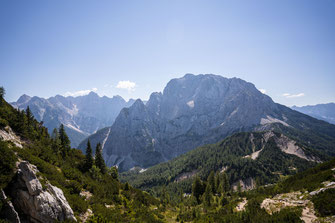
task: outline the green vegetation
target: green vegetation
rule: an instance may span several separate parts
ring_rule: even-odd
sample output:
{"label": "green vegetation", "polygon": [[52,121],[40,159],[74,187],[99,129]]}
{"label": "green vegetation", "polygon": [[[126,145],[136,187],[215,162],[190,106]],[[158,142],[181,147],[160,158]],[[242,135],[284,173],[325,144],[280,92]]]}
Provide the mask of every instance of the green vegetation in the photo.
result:
{"label": "green vegetation", "polygon": [[[39,171],[39,176],[43,177],[42,183],[44,186],[47,181],[63,190],[65,196],[77,217],[89,208],[94,212],[90,222],[134,222],[138,219],[139,222],[163,222],[164,217],[160,208],[160,204],[159,200],[146,193],[132,187],[128,184],[121,184],[118,180],[118,175],[116,167],[107,168],[102,158],[100,147],[96,149],[95,162],[92,163],[92,167],[87,171],[87,165],[88,161],[81,151],[70,148],[70,142],[63,126],[60,126],[59,130],[54,130],[51,138],[47,130],[41,123],[36,121],[31,114],[30,109],[26,111],[20,111],[15,109],[11,106],[2,98],[0,98],[0,117],[1,129],[10,126],[16,134],[20,136],[21,140],[25,142],[23,149],[16,147],[11,143],[0,141],[0,168],[1,172],[0,181],[0,186],[6,190],[6,186],[10,183],[14,175],[15,162],[18,156],[21,160],[26,160],[37,166]],[[86,198],[80,195],[83,190],[92,194],[91,198]],[[158,208],[153,210],[152,206]]]}
{"label": "green vegetation", "polygon": [[[224,171],[227,174],[220,176],[225,178],[225,182],[222,189],[226,191],[230,189],[230,185],[237,184],[241,180],[253,180],[258,186],[277,182],[281,177],[294,174],[304,170],[315,165],[317,163],[305,160],[293,155],[282,152],[275,142],[274,137],[269,138],[265,144],[263,140],[265,132],[255,132],[253,133],[237,133],[216,144],[208,145],[197,148],[168,162],[159,164],[146,170],[145,172],[140,173],[137,171],[130,171],[120,174],[121,181],[128,182],[135,187],[149,192],[156,196],[160,196],[161,186],[166,186],[167,190],[174,199],[180,189],[184,193],[191,193],[193,179],[196,175],[202,180],[207,180],[213,170],[210,181],[213,181],[213,174]],[[262,149],[257,159],[245,158],[249,154]],[[305,151],[314,151],[307,147]],[[279,133],[274,133],[279,136]]]}
{"label": "green vegetation", "polygon": [[329,189],[325,191],[323,191],[317,195],[313,197],[312,202],[313,200],[314,205],[320,216],[324,217],[328,216],[332,216],[335,215],[335,207],[334,203],[335,199],[335,188],[333,189]]}
{"label": "green vegetation", "polygon": [[92,150],[91,145],[89,139],[87,143],[86,154],[84,167],[84,171],[87,171],[91,169],[93,165],[94,162],[92,154]]}
{"label": "green vegetation", "polygon": [[[113,167],[109,168],[104,164],[100,143],[94,149],[88,141],[85,156],[81,151],[71,148],[64,126],[54,130],[50,138],[46,128],[32,117],[30,111],[20,111],[13,108],[0,96],[0,129],[5,130],[9,125],[24,142],[24,148],[18,148],[13,143],[0,141],[0,190],[8,188],[14,176],[15,162],[18,158],[28,161],[37,166],[43,186],[48,182],[62,189],[66,198],[77,216],[86,212],[89,207],[94,213],[87,222],[221,222],[302,222],[300,218],[303,208],[285,208],[271,215],[259,206],[265,198],[272,197],[277,194],[295,191],[311,191],[320,188],[325,181],[334,181],[335,158],[311,168],[316,164],[282,152],[271,137],[266,143],[262,142],[264,133],[252,133],[252,141],[250,133],[238,133],[216,144],[203,146],[194,150],[171,161],[157,165],[141,173],[135,171],[123,173],[119,176],[117,168]],[[335,189],[330,189],[311,197],[317,212],[320,216],[334,216]],[[240,179],[253,179],[256,183],[257,188],[249,191],[241,191]],[[307,154],[315,155],[319,154],[313,148],[303,144]],[[244,157],[262,149],[257,160]],[[240,211],[236,210],[237,205],[246,200],[246,205]],[[275,184],[263,186],[262,185],[279,181]],[[149,193],[139,190],[145,188]],[[83,196],[83,192],[91,196]],[[119,182],[120,177],[125,183]],[[2,207],[0,201],[0,213]]]}
{"label": "green vegetation", "polygon": [[0,179],[0,189],[2,189],[6,187],[11,180],[14,175],[14,171],[16,158],[14,154],[14,153],[10,147],[9,143],[2,141],[0,141],[0,174],[1,172]]}

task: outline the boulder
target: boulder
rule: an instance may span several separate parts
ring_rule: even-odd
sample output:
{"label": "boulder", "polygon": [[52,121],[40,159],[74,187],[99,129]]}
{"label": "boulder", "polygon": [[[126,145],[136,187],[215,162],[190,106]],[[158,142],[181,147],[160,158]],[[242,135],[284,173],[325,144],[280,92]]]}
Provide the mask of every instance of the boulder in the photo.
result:
{"label": "boulder", "polygon": [[39,223],[45,223],[68,220],[77,221],[72,210],[65,197],[62,190],[54,186],[47,182],[43,188],[39,177],[37,177],[38,169],[33,165],[26,161],[22,161],[18,163],[18,171],[17,176],[10,189],[13,200],[13,204],[18,211],[23,214],[28,221]]}

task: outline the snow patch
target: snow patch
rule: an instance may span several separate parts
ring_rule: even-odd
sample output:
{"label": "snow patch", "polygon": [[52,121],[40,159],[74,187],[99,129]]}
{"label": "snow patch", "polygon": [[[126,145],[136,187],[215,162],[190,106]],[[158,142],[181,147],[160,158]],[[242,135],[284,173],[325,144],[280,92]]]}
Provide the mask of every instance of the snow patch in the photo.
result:
{"label": "snow patch", "polygon": [[87,135],[87,133],[83,132],[83,131],[76,127],[71,124],[65,124],[65,126],[74,130],[83,134]]}
{"label": "snow patch", "polygon": [[228,118],[230,118],[234,115],[236,114],[239,109],[240,108],[236,108],[233,112],[232,111]]}
{"label": "snow patch", "polygon": [[102,152],[104,148],[104,147],[110,133],[111,129],[110,127],[106,135],[104,141],[103,139],[102,148]]}
{"label": "snow patch", "polygon": [[187,104],[190,108],[194,108],[194,100],[190,100],[192,101],[187,102]]}

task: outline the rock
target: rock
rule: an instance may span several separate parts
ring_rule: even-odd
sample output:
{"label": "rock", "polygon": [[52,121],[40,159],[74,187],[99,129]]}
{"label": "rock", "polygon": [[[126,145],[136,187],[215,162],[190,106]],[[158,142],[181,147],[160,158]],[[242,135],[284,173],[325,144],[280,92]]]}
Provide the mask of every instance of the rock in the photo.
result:
{"label": "rock", "polygon": [[7,196],[5,194],[3,190],[1,190],[0,193],[0,200],[4,201],[5,205],[2,207],[1,214],[4,218],[10,222],[16,223],[20,223],[21,222],[18,214],[13,205],[11,201],[7,200]]}
{"label": "rock", "polygon": [[14,206],[19,212],[24,214],[28,221],[32,222],[41,223],[46,223],[58,221],[62,221],[69,220],[76,221],[73,211],[67,201],[64,195],[62,190],[46,182],[46,189],[43,189],[42,185],[39,179],[36,175],[38,172],[37,167],[33,165],[26,161],[21,161],[18,165],[18,173],[16,179],[11,184],[10,191]]}
{"label": "rock", "polygon": [[23,148],[22,144],[23,144],[19,136],[16,135],[9,126],[7,126],[3,129],[4,130],[0,129],[0,139],[5,141],[9,141],[13,143],[14,143],[14,145],[20,148]]}
{"label": "rock", "polygon": [[38,195],[42,190],[42,186],[40,182],[37,178],[36,173],[38,172],[36,166],[28,164],[30,163],[26,161],[23,161],[19,163],[18,167],[19,167],[18,171],[18,175],[22,178],[25,183],[30,195]]}

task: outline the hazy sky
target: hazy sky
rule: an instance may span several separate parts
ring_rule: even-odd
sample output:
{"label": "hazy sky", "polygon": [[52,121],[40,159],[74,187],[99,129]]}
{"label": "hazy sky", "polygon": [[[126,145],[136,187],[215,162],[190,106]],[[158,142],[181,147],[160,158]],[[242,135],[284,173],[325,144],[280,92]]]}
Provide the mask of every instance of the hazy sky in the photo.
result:
{"label": "hazy sky", "polygon": [[137,1],[53,0],[28,1],[0,0],[0,84],[6,88],[6,100],[13,101],[25,93],[31,96],[49,97],[57,94],[68,95],[80,95],[92,90],[101,95],[112,96],[118,94],[126,99],[137,98],[147,99],[152,91],[161,91],[170,79],[182,76],[186,73],[211,73],[229,77],[238,77],[255,84],[257,88],[262,89],[277,102],[286,105],[300,105],[335,102],[335,0],[286,0],[242,1],[234,0],[204,1],[169,0]]}

